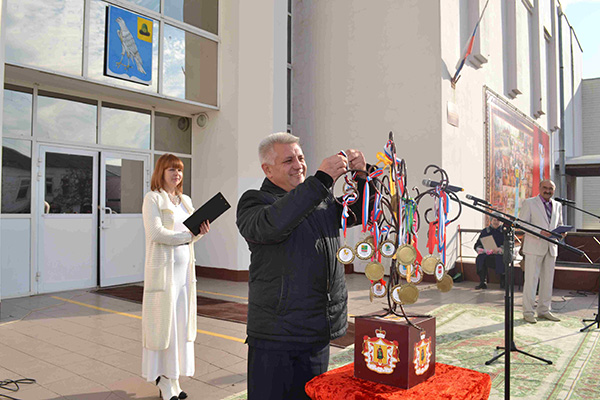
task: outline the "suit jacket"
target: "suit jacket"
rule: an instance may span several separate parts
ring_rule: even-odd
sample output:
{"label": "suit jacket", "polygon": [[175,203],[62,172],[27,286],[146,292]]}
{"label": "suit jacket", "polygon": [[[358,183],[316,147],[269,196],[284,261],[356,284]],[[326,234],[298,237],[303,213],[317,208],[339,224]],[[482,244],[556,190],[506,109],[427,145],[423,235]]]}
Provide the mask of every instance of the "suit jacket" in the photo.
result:
{"label": "suit jacket", "polygon": [[[562,215],[562,211],[561,204],[551,198],[552,210],[552,216],[549,222],[544,205],[539,196],[535,196],[524,201],[519,213],[519,219],[533,224],[550,231],[563,224]],[[526,233],[526,237],[524,242],[523,249],[523,254],[544,255],[549,251],[551,256],[556,257],[558,253],[557,245],[552,244],[547,241]],[[531,230],[539,233],[541,231],[531,227],[527,227]]]}

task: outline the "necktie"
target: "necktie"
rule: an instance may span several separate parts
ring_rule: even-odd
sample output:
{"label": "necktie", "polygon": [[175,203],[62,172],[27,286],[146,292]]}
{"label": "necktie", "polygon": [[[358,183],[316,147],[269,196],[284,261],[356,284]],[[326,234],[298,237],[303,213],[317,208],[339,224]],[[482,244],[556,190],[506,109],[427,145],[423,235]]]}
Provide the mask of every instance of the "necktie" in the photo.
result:
{"label": "necktie", "polygon": [[544,204],[546,212],[548,219],[549,223],[551,221],[552,213],[552,205],[550,201],[546,202],[544,202]]}

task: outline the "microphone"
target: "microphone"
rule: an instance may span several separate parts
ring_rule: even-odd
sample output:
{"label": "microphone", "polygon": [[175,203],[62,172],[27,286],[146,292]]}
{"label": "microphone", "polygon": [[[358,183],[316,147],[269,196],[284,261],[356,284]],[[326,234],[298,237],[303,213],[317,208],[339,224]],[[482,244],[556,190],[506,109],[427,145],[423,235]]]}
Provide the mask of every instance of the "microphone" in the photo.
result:
{"label": "microphone", "polygon": [[566,204],[576,204],[576,202],[572,200],[560,198],[558,197],[556,197],[553,199],[561,203]]}
{"label": "microphone", "polygon": [[476,197],[469,194],[467,194],[466,197],[467,199],[472,200],[476,203],[474,204],[480,203],[489,206],[492,204],[487,201]]}
{"label": "microphone", "polygon": [[[436,187],[441,185],[441,183],[427,179],[424,179],[422,182],[423,185],[429,187]],[[459,192],[464,191],[464,189],[460,187],[456,186],[449,185],[446,187],[446,191],[451,192]]]}

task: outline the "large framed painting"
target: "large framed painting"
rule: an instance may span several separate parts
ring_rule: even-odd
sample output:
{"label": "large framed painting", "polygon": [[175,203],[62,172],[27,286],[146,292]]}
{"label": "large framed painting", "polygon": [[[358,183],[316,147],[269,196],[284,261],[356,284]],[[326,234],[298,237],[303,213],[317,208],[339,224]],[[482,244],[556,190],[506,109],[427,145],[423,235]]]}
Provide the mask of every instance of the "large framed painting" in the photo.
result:
{"label": "large framed painting", "polygon": [[485,94],[486,104],[486,175],[487,179],[486,186],[487,199],[492,205],[508,214],[517,215],[523,200],[538,194],[539,181],[550,178],[550,142],[548,133],[528,117],[491,90],[486,88]]}

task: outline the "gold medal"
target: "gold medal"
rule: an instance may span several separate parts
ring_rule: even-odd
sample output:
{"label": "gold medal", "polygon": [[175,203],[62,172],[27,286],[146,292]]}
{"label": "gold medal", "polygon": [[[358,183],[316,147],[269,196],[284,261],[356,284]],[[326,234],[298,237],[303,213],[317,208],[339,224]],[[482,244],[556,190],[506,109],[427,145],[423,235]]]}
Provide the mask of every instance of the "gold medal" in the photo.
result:
{"label": "gold medal", "polygon": [[406,279],[408,271],[408,269],[406,265],[401,264],[397,264],[397,269],[399,274],[402,278]]}
{"label": "gold medal", "polygon": [[422,282],[423,278],[423,269],[421,268],[415,268],[413,273],[410,278],[410,282],[414,284],[418,284]]}
{"label": "gold medal", "polygon": [[415,249],[412,245],[408,244],[402,244],[398,249],[396,255],[400,263],[406,265],[410,265],[414,263],[417,257],[417,253]]}
{"label": "gold medal", "polygon": [[392,288],[391,298],[394,302],[398,304],[405,305],[413,304],[417,301],[419,296],[419,292],[417,288],[411,283],[403,285],[397,285]]}
{"label": "gold medal", "polygon": [[424,257],[421,263],[422,268],[424,273],[429,275],[433,275],[435,272],[437,264],[441,262],[438,257],[431,255],[427,255],[429,256]]}
{"label": "gold medal", "polygon": [[386,293],[387,293],[387,289],[386,285],[385,285],[380,282],[375,282],[371,287],[370,289],[371,295],[377,298],[380,298],[385,297]]}
{"label": "gold medal", "polygon": [[452,289],[453,285],[453,280],[450,276],[446,274],[441,280],[437,282],[437,286],[439,291],[444,293],[449,291]]}
{"label": "gold medal", "polygon": [[380,244],[379,249],[380,252],[382,256],[389,258],[393,257],[396,251],[396,247],[394,243],[390,240],[385,240]]}
{"label": "gold medal", "polygon": [[367,278],[373,281],[378,281],[384,277],[385,270],[383,265],[381,263],[377,262],[371,262],[366,266],[365,270],[365,274]]}
{"label": "gold medal", "polygon": [[336,256],[339,262],[343,264],[348,264],[352,263],[355,257],[355,255],[353,249],[346,245],[344,245],[337,250]]}
{"label": "gold medal", "polygon": [[356,256],[361,259],[365,260],[369,259],[373,256],[374,252],[374,247],[372,243],[366,240],[361,242],[357,243],[356,248]]}
{"label": "gold medal", "polygon": [[444,264],[440,261],[436,266],[435,271],[435,275],[436,279],[438,282],[442,280],[444,278],[446,270],[445,272],[445,269]]}

